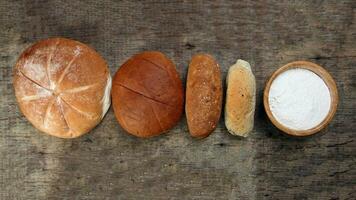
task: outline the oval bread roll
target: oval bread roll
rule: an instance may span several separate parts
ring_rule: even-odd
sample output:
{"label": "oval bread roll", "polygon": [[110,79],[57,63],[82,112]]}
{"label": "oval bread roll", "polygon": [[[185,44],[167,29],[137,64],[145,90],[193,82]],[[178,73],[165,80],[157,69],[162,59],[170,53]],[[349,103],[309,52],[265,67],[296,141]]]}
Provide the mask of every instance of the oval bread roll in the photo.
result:
{"label": "oval bread roll", "polygon": [[238,60],[235,64],[230,67],[228,73],[226,81],[227,83],[227,88],[225,110],[225,124],[228,130],[231,134],[246,137],[250,131],[252,131],[254,123],[255,99],[256,87],[255,78],[251,70],[250,64],[243,60]]}
{"label": "oval bread roll", "polygon": [[110,105],[110,99],[111,77],[106,63],[100,55],[94,50],[82,43],[72,40],[61,38],[55,38],[39,41],[24,51],[15,65],[13,82],[16,96],[20,109],[27,119],[38,129],[48,134],[62,138],[72,138],[77,137],[86,133],[96,126],[101,120],[107,111]]}
{"label": "oval bread roll", "polygon": [[182,83],[176,70],[175,66],[172,61],[163,54],[155,51],[147,51],[134,56],[124,63],[115,74],[113,82],[112,95],[113,106],[116,118],[122,127],[129,133],[138,137],[150,137],[158,135],[165,132],[174,126],[179,120],[183,111],[184,96]]}
{"label": "oval bread roll", "polygon": [[198,54],[193,57],[189,65],[186,89],[186,105],[185,105],[187,121],[190,134],[194,137],[207,137],[216,127],[220,117],[222,104],[222,87],[220,67],[213,57],[207,54]]}

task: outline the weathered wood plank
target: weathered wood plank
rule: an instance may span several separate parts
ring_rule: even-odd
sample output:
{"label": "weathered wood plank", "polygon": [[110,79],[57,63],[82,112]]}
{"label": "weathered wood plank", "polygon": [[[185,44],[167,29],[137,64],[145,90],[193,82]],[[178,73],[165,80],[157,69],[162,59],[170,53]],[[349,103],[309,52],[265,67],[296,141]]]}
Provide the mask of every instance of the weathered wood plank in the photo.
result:
{"label": "weathered wood plank", "polygon": [[[356,199],[356,141],[355,136],[356,110],[356,4],[355,0],[305,1],[193,1],[93,1],[38,0],[34,1],[0,1],[0,22],[2,30],[0,40],[0,199]],[[201,140],[192,139],[188,134],[185,118],[168,134],[147,140],[138,139],[126,134],[116,122],[112,108],[100,125],[84,137],[72,140],[63,140],[41,134],[30,125],[18,110],[12,87],[12,67],[22,50],[36,40],[53,36],[69,37],[91,45],[107,60],[112,74],[131,55],[144,50],[159,50],[170,56],[176,64],[181,77],[185,79],[189,61],[192,55],[199,52],[205,52],[214,55],[221,66],[225,77],[229,66],[239,58],[249,61],[256,76],[258,93],[255,129],[248,139],[240,139],[229,135],[221,119],[217,130],[208,138]],[[277,131],[266,118],[262,104],[262,91],[268,76],[281,65],[299,59],[312,61],[324,66],[337,81],[340,97],[340,103],[336,116],[328,128],[318,135],[303,139],[290,138]]]}

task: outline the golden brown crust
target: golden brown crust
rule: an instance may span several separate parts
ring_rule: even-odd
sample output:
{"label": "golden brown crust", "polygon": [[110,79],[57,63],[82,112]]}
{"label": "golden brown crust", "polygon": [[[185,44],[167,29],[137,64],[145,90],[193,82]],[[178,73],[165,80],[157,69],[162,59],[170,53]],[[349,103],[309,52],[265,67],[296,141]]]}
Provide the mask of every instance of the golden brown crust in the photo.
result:
{"label": "golden brown crust", "polygon": [[225,124],[228,130],[231,134],[246,137],[250,131],[252,131],[254,123],[255,99],[256,87],[255,78],[251,70],[250,66],[247,62],[242,60],[238,60],[236,64],[230,67],[228,73],[226,81],[227,81],[226,103],[225,106]]}
{"label": "golden brown crust", "polygon": [[162,53],[153,51],[148,51],[136,55],[131,58],[122,65],[116,73],[113,80],[112,95],[113,106],[116,118],[122,127],[128,132],[139,137],[149,137],[161,134],[174,126],[179,120],[183,111],[183,90],[181,81],[173,63]]}
{"label": "golden brown crust", "polygon": [[185,108],[189,131],[193,137],[206,137],[215,129],[219,120],[222,106],[222,87],[220,67],[213,57],[207,54],[198,54],[193,57],[189,65],[186,89],[186,103]]}
{"label": "golden brown crust", "polygon": [[53,38],[40,41],[36,43],[24,51],[16,63],[14,70],[14,85],[16,97],[20,108],[25,116],[37,129],[54,136],[64,138],[72,138],[77,137],[87,132],[97,125],[101,120],[107,109],[104,104],[108,104],[105,97],[105,91],[106,87],[110,87],[110,75],[106,64],[99,54],[89,47],[79,42],[62,38]]}

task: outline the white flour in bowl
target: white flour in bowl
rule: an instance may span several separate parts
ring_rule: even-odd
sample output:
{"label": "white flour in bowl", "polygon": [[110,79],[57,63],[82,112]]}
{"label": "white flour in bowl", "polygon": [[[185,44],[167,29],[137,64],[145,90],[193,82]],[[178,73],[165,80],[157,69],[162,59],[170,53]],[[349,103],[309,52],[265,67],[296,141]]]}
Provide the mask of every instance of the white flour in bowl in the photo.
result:
{"label": "white flour in bowl", "polygon": [[330,109],[331,103],[331,98],[329,89],[321,77],[309,70],[300,68],[294,68],[281,73],[274,79],[271,85],[268,99],[271,112],[275,119],[281,124],[293,130],[307,130],[315,127],[321,123],[326,117]]}

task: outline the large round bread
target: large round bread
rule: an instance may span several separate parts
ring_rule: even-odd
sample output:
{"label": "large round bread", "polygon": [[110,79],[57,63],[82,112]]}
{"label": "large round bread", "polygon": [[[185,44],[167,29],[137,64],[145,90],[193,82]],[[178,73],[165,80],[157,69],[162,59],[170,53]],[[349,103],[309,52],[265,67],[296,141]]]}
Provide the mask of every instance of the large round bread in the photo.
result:
{"label": "large round bread", "polygon": [[174,126],[179,120],[183,111],[183,89],[181,81],[173,63],[166,56],[159,52],[149,51],[134,56],[123,64],[116,73],[113,80],[112,97],[114,111],[117,119],[121,126],[128,132],[139,137],[149,137],[161,134]]}
{"label": "large round bread", "polygon": [[43,40],[36,43],[24,51],[16,63],[14,70],[14,77],[13,81],[17,100],[20,108],[25,116],[37,129],[54,136],[62,138],[72,138],[77,137],[86,133],[96,126],[101,120],[107,111],[110,105],[110,99],[111,77],[106,63],[100,55],[94,50],[82,43],[72,40],[61,38],[53,38],[51,39]]}
{"label": "large round bread", "polygon": [[222,104],[222,94],[223,96],[222,85],[220,67],[213,57],[207,54],[196,54],[192,59],[189,65],[186,88],[186,102],[185,109],[189,131],[192,136],[201,138],[208,136],[211,132],[215,130],[221,114]]}

